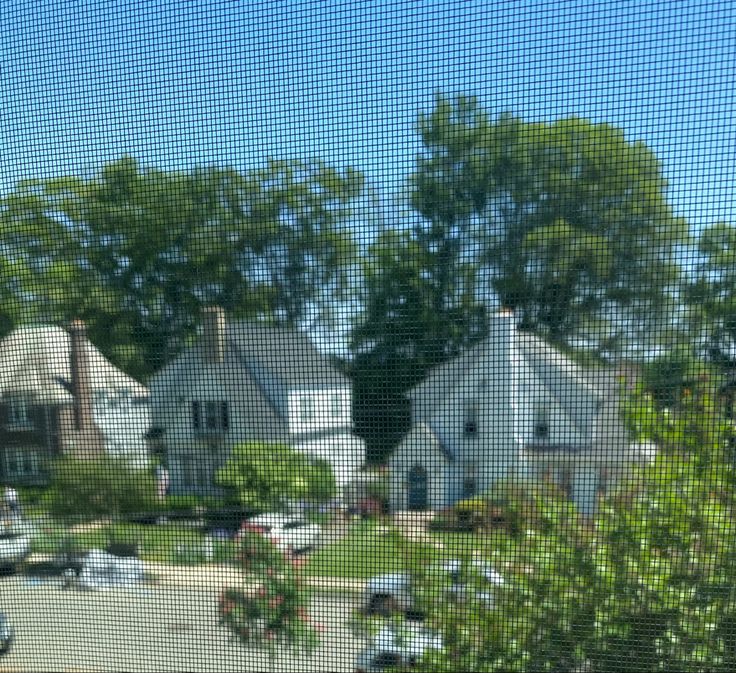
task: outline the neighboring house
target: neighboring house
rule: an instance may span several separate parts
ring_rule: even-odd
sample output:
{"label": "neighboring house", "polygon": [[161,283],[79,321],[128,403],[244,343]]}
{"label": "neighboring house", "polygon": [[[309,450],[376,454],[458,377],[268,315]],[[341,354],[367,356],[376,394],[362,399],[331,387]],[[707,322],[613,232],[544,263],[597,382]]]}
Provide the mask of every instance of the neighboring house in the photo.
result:
{"label": "neighboring house", "polygon": [[352,434],[351,381],[335,369],[324,355],[320,354],[306,335],[297,331],[241,322],[227,325],[223,309],[209,306],[204,312],[199,340],[153,377],[151,384],[152,416],[151,447],[168,455],[172,493],[215,493],[214,479],[217,471],[226,461],[234,445],[254,441],[287,444],[313,457],[331,463],[339,488],[351,481],[364,462],[365,450],[362,440]]}
{"label": "neighboring house", "polygon": [[621,477],[633,464],[651,459],[651,448],[632,444],[620,415],[621,375],[609,369],[584,370],[542,340],[517,330],[513,313],[505,310],[492,316],[489,337],[453,360],[432,370],[424,381],[409,392],[412,405],[412,428],[389,459],[392,509],[439,509],[488,490],[495,482],[511,477],[534,478],[549,476],[566,490],[584,514],[594,513],[598,493]]}
{"label": "neighboring house", "polygon": [[147,464],[145,438],[148,428],[148,390],[113,366],[87,339],[84,323],[75,320],[68,330],[55,326],[20,327],[0,341],[0,480],[9,483],[43,484],[47,479],[49,459],[64,453],[93,455],[104,451],[129,458],[133,464],[142,467]]}

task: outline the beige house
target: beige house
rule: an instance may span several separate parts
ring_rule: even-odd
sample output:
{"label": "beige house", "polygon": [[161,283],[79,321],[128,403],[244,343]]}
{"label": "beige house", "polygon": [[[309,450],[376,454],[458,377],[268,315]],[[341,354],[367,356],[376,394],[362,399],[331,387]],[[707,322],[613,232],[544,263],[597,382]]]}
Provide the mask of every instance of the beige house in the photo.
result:
{"label": "beige house", "polygon": [[168,458],[172,493],[215,493],[214,476],[225,462],[233,445],[250,441],[287,443],[313,457],[331,463],[339,488],[351,481],[365,461],[364,441],[352,434],[351,383],[314,346],[306,335],[298,331],[242,322],[227,324],[224,312],[212,306],[205,311],[198,341],[157,374],[151,381],[152,415],[151,440],[160,446]]}
{"label": "beige house", "polygon": [[651,459],[651,448],[632,444],[620,416],[621,378],[615,371],[605,369],[585,370],[540,339],[517,330],[514,315],[507,311],[492,316],[489,338],[453,360],[431,371],[427,378],[410,392],[413,426],[390,458],[391,504],[393,509],[440,509],[466,497],[485,492],[498,481],[512,477],[527,478],[551,477],[564,487],[585,515],[594,512],[599,491],[619,479],[632,465]]}
{"label": "beige house", "polygon": [[0,342],[0,479],[7,483],[32,484],[46,481],[48,460],[63,453],[86,455],[104,452],[127,458],[139,468],[147,465],[146,434],[148,430],[148,389],[112,365],[88,340],[84,323],[76,320],[66,329],[56,326],[29,326],[15,329]]}

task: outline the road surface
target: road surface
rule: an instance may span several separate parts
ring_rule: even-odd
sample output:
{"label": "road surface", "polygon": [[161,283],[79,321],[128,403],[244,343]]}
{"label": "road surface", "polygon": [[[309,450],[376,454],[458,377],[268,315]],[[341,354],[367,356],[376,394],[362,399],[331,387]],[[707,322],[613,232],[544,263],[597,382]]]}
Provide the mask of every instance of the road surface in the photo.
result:
{"label": "road surface", "polygon": [[[229,639],[228,630],[217,624],[216,593],[211,590],[169,587],[124,589],[91,592],[75,590],[61,591],[57,580],[35,583],[22,576],[0,577],[0,609],[8,614],[16,632],[16,641],[11,652],[0,658],[0,671],[253,671],[270,670],[267,655]],[[282,654],[276,662],[277,670],[300,671],[351,671],[361,643],[351,633],[346,623],[356,602],[355,596],[330,595],[313,599],[312,616],[326,625],[321,645],[311,658]]]}

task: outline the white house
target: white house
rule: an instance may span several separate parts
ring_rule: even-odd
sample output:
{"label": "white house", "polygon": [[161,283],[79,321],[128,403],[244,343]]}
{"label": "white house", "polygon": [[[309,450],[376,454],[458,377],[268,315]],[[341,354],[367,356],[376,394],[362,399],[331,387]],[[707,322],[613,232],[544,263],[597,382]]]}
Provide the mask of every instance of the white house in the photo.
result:
{"label": "white house", "polygon": [[394,452],[389,463],[391,478],[391,505],[394,510],[444,508],[465,497],[485,492],[497,481],[511,477],[532,478],[549,475],[565,488],[584,514],[594,513],[598,491],[619,478],[632,464],[650,459],[648,448],[632,444],[620,417],[620,376],[608,369],[584,370],[542,340],[517,330],[513,313],[505,310],[492,316],[488,338],[451,361],[432,370],[426,379],[410,392],[412,407],[412,428]]}
{"label": "white house", "polygon": [[351,382],[333,367],[327,358],[318,351],[306,335],[298,331],[242,322],[227,324],[222,308],[206,308],[199,340],[157,374],[150,383],[152,406],[152,441],[160,445],[168,457],[172,493],[210,493],[215,491],[214,476],[227,459],[233,445],[250,441],[285,443],[315,458],[323,459],[331,463],[339,489],[353,479],[365,460],[364,441],[352,434]]}
{"label": "white house", "polygon": [[17,328],[0,341],[0,480],[22,484],[46,482],[51,459],[63,454],[95,454],[103,451],[127,459],[136,467],[147,467],[148,459],[145,437],[149,427],[148,388],[115,367],[88,341],[85,324],[76,319],[66,329],[58,326],[25,326]]}

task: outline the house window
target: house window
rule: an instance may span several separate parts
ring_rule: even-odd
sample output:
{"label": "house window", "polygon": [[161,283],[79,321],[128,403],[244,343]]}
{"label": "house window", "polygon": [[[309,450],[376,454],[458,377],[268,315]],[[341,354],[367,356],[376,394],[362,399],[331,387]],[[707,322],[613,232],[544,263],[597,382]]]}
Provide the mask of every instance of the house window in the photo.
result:
{"label": "house window", "polygon": [[229,406],[227,402],[221,401],[193,401],[191,409],[192,417],[192,427],[196,430],[204,432],[211,432],[228,431],[230,422],[229,411]]}
{"label": "house window", "polygon": [[32,426],[30,410],[30,402],[27,397],[19,395],[15,395],[8,398],[8,425],[18,427],[27,427]]}
{"label": "house window", "polygon": [[37,476],[40,472],[40,462],[38,452],[31,449],[24,449],[16,448],[14,449],[9,449],[6,454],[6,470],[9,477],[14,478],[19,478]]}
{"label": "house window", "polygon": [[541,405],[536,409],[534,424],[534,437],[536,440],[543,441],[549,439],[550,424],[549,423],[549,410],[547,405]]}
{"label": "house window", "polygon": [[467,498],[474,496],[477,492],[477,467],[474,462],[464,463],[463,470],[462,497]]}
{"label": "house window", "polygon": [[304,396],[300,398],[300,417],[302,421],[308,421],[313,419],[314,415],[314,408],[313,399],[309,396]]}
{"label": "house window", "polygon": [[331,413],[333,417],[338,417],[342,416],[343,410],[343,402],[341,394],[334,394],[331,398]]}
{"label": "house window", "polygon": [[468,437],[476,437],[478,430],[478,421],[477,404],[474,400],[470,402],[466,403],[464,417],[464,434]]}

